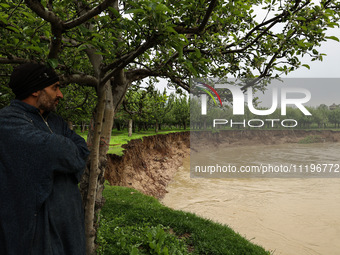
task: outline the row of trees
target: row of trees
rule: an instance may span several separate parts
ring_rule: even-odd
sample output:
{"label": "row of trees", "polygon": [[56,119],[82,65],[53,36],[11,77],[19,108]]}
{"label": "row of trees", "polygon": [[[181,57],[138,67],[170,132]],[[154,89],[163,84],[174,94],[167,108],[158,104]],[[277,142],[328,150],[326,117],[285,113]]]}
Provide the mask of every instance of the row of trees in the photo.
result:
{"label": "row of trees", "polygon": [[[208,107],[208,111],[207,115],[201,115],[201,104],[199,98],[193,98],[190,100],[191,108],[191,112],[190,119],[191,129],[204,129],[213,127],[213,123],[214,119],[221,119],[220,124],[216,125],[219,128],[231,128],[231,119],[234,124],[232,127],[237,128],[243,127],[243,121],[245,120],[245,127],[254,126],[261,126],[263,123],[263,128],[278,128],[282,127],[281,121],[284,120],[292,119],[296,121],[287,121],[286,126],[293,126],[297,124],[296,128],[340,128],[340,108],[331,109],[327,106],[323,104],[318,107],[305,107],[312,115],[305,115],[300,109],[289,107],[286,110],[286,115],[281,115],[281,109],[277,108],[272,114],[262,116],[253,114],[246,105],[244,115],[233,115],[233,109],[229,106],[217,107],[210,104]],[[256,108],[259,110],[267,110],[267,108]],[[228,123],[224,124],[222,120],[228,120]],[[248,124],[248,120],[253,120],[249,126]]]}
{"label": "row of trees", "polygon": [[[153,127],[156,133],[164,126],[171,128],[173,127],[186,129],[190,121],[189,116],[190,111],[189,106],[189,100],[187,94],[183,93],[177,94],[173,92],[169,94],[166,89],[161,92],[155,88],[152,83],[145,87],[134,85],[128,90],[122,103],[114,118],[114,127],[119,130],[129,128],[129,135],[131,136],[132,132],[149,129]],[[96,96],[94,89],[87,87],[83,87],[73,84],[65,88],[61,88],[65,99],[58,104],[58,113],[73,126],[79,127],[83,130],[89,128],[95,108]],[[80,90],[83,94],[77,94]]]}
{"label": "row of trees", "polygon": [[189,122],[189,103],[188,98],[185,94],[177,96],[172,92],[169,96],[166,92],[166,89],[162,92],[155,90],[153,85],[151,85],[144,89],[139,88],[131,89],[127,92],[122,106],[115,119],[115,126],[119,128],[119,124],[126,124],[126,120],[128,120],[129,135],[131,136],[133,130],[145,130],[152,126],[154,126],[156,134],[163,126],[173,127],[173,126],[186,128]]}
{"label": "row of trees", "polygon": [[[102,204],[103,177],[105,169],[108,146],[100,146],[102,140],[109,144],[114,118],[130,86],[147,77],[165,77],[174,87],[189,90],[190,86],[188,81],[190,76],[255,77],[260,80],[264,77],[280,73],[288,73],[302,66],[300,58],[305,55],[310,56],[312,60],[322,60],[323,54],[316,49],[324,40],[338,38],[326,34],[326,29],[338,26],[340,1],[332,0],[313,1],[307,0],[292,1],[288,0],[238,0],[232,1],[202,0],[137,0],[60,1],[48,0],[0,0],[0,84],[0,101],[5,100],[2,92],[7,90],[8,77],[15,65],[31,61],[47,63],[56,68],[64,85],[76,84],[93,88],[95,92],[95,110],[92,117],[93,129],[88,139],[92,145],[88,168],[81,184],[84,203],[87,245],[87,254],[95,254],[95,229],[98,224],[96,217]],[[79,88],[75,93],[86,97],[86,93]],[[257,86],[256,82],[246,86]],[[76,106],[81,105],[84,101],[79,101]]]}

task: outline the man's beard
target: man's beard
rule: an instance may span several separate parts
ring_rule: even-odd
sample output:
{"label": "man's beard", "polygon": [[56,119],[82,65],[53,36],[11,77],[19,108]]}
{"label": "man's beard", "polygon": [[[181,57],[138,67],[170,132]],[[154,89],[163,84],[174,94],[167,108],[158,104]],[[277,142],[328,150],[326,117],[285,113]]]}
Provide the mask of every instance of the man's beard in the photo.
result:
{"label": "man's beard", "polygon": [[37,102],[38,108],[43,111],[46,112],[56,111],[56,102],[59,101],[59,98],[54,99],[49,95],[47,94],[45,90],[42,90]]}

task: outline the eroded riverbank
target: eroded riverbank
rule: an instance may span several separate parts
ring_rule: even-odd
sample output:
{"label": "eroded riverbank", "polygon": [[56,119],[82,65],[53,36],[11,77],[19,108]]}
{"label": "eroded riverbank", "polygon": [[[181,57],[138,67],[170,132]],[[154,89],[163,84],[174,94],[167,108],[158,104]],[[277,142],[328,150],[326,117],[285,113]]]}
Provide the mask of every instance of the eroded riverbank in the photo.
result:
{"label": "eroded riverbank", "polygon": [[[166,187],[178,169],[183,163],[183,159],[190,155],[190,145],[192,150],[209,149],[209,147],[229,147],[259,145],[267,145],[293,143],[297,143],[306,138],[313,138],[315,142],[340,142],[340,132],[328,130],[323,131],[287,130],[230,130],[213,133],[211,132],[183,132],[152,136],[130,141],[127,145],[123,145],[125,151],[123,156],[112,155],[108,155],[108,166],[104,177],[113,185],[125,186],[134,188],[146,194],[159,198],[163,197],[167,193]],[[190,143],[190,135],[195,136],[194,143]]]}
{"label": "eroded riverbank", "polygon": [[130,141],[127,145],[123,145],[125,150],[123,156],[112,155],[108,155],[108,166],[105,175],[105,179],[109,181],[111,185],[125,186],[133,188],[145,194],[160,198],[166,194],[166,187],[178,169],[182,164],[183,158],[188,157],[190,153],[190,139],[189,132],[182,132],[178,133],[170,133],[166,135],[159,135],[146,137]]}

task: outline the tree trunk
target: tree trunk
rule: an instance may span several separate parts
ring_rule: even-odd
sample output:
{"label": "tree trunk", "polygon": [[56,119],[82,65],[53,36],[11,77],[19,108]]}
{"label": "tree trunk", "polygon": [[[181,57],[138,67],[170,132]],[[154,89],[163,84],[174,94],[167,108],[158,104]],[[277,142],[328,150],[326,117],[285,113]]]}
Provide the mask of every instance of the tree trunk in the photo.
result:
{"label": "tree trunk", "polygon": [[101,138],[104,115],[106,102],[106,95],[105,91],[108,83],[104,86],[98,88],[98,101],[94,123],[94,130],[92,139],[91,144],[91,153],[89,158],[90,166],[88,180],[88,185],[87,194],[85,200],[85,224],[86,246],[86,250],[88,255],[95,254],[96,250],[95,243],[96,231],[94,223],[95,221],[95,203],[97,195],[97,189],[98,177],[100,172],[99,168],[100,164],[100,142]]}
{"label": "tree trunk", "polygon": [[86,129],[86,125],[84,121],[82,121],[81,124],[81,132],[84,133]]}
{"label": "tree trunk", "polygon": [[99,156],[99,171],[97,179],[97,184],[95,202],[95,217],[98,217],[94,221],[95,230],[96,232],[100,219],[100,210],[104,204],[105,200],[102,195],[104,188],[104,184],[105,180],[104,178],[107,162],[107,153],[109,150],[112,131],[114,118],[114,113],[115,113],[114,109],[111,85],[110,82],[106,87],[105,93],[106,95],[103,123],[101,135],[100,139]]}
{"label": "tree trunk", "polygon": [[128,130],[128,136],[131,137],[132,135],[133,121],[132,119],[129,119]]}
{"label": "tree trunk", "polygon": [[[113,125],[115,109],[114,106],[112,92],[111,84],[107,84],[105,92],[106,96],[103,123],[102,133],[101,136],[100,153],[100,157],[105,158],[106,160],[106,155],[109,149],[109,147]],[[105,159],[100,159],[103,160]]]}
{"label": "tree trunk", "polygon": [[[104,176],[107,160],[107,152],[109,147],[115,111],[121,101],[115,101],[114,97],[112,93],[112,88],[109,81],[98,93],[98,103],[93,123],[91,126],[88,137],[88,143],[91,150],[88,166],[80,186],[85,207],[85,223],[86,245],[87,254],[89,255],[96,254],[96,250],[95,239],[99,221],[100,211],[104,203],[104,200],[102,194],[104,187]],[[122,93],[119,98],[124,98],[127,89],[115,90],[116,97],[118,93]]]}
{"label": "tree trunk", "polygon": [[158,128],[159,128],[157,119],[156,121],[155,126],[155,133],[158,133]]}
{"label": "tree trunk", "polygon": [[[109,148],[109,144],[113,125],[114,115],[126,94],[129,85],[126,81],[123,69],[118,75],[114,77],[114,84],[106,83],[103,93],[106,94],[101,98],[97,97],[99,103],[97,108],[96,123],[98,125],[98,120],[102,120],[102,124],[101,127],[95,126],[95,130],[93,140],[93,146],[91,152],[90,164],[88,193],[86,201],[85,214],[85,221],[87,248],[87,255],[95,254],[96,249],[95,242],[96,232],[99,221],[100,211],[104,203],[104,200],[102,196],[102,192],[104,188],[104,175],[106,167],[107,159],[106,155]],[[91,161],[96,159],[97,163]],[[101,114],[98,113],[102,110]]]}

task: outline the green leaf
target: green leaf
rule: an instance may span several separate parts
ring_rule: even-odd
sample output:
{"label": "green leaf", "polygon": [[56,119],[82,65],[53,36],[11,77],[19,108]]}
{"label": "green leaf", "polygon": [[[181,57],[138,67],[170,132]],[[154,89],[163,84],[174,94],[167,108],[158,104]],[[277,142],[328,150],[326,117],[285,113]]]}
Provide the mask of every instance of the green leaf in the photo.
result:
{"label": "green leaf", "polygon": [[138,249],[134,246],[131,251],[130,254],[131,255],[138,255],[139,254]]}
{"label": "green leaf", "polygon": [[22,12],[27,18],[28,16],[28,18],[33,20],[35,18],[33,14],[29,12]]}
{"label": "green leaf", "polygon": [[306,64],[301,65],[305,67],[309,69],[310,69],[310,66]]}
{"label": "green leaf", "polygon": [[0,3],[0,6],[6,8],[10,8],[11,6],[5,3]]}
{"label": "green leaf", "polygon": [[58,60],[56,59],[48,59],[47,61],[50,66],[54,69],[58,66]]}
{"label": "green leaf", "polygon": [[18,42],[19,44],[19,39],[15,38],[13,39],[13,43],[15,46]]}
{"label": "green leaf", "polygon": [[166,26],[166,31],[168,32],[177,34],[177,33],[172,26],[168,26],[167,28]]}
{"label": "green leaf", "polygon": [[111,11],[116,17],[120,16],[120,13],[114,8],[110,6],[109,8],[108,6],[109,11]]}
{"label": "green leaf", "polygon": [[158,6],[157,4],[156,11],[168,12],[171,13],[171,11],[167,6],[163,4],[159,4]]}
{"label": "green leaf", "polygon": [[328,39],[335,40],[335,41],[340,42],[339,38],[335,36],[328,36],[324,38]]}
{"label": "green leaf", "polygon": [[20,30],[15,27],[11,26],[7,26],[6,28],[11,30],[17,33],[20,33]]}
{"label": "green leaf", "polygon": [[295,19],[302,21],[306,21],[306,19],[304,17],[300,16]]}
{"label": "green leaf", "polygon": [[304,40],[299,40],[298,42],[297,40],[297,44],[301,47],[304,48],[306,45],[306,43],[304,43]]}
{"label": "green leaf", "polygon": [[84,50],[88,48],[87,45],[83,44],[79,46],[78,49],[78,50],[82,51],[80,50]]}
{"label": "green leaf", "polygon": [[95,54],[100,55],[108,55],[108,53],[100,52],[101,51],[96,51]]}

